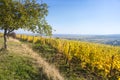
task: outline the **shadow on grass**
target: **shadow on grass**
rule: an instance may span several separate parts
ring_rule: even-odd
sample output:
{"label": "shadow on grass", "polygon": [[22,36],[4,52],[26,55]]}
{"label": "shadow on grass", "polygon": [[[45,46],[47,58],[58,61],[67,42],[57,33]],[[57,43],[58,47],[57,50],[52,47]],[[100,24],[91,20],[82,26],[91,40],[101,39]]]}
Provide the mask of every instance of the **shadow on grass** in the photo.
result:
{"label": "shadow on grass", "polygon": [[0,56],[6,54],[10,53],[9,52],[9,50],[6,50],[6,49],[2,47],[1,49],[0,47]]}

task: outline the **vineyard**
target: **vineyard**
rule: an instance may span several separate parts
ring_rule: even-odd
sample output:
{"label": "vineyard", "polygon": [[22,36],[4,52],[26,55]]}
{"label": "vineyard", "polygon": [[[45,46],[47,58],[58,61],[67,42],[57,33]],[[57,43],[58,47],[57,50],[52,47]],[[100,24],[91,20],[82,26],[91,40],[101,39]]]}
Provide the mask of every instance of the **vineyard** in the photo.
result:
{"label": "vineyard", "polygon": [[76,63],[72,63],[74,59],[75,60],[77,60],[73,62],[76,62],[77,62],[78,65],[83,69],[90,71],[90,72],[95,74],[97,76],[102,77],[102,79],[106,79],[115,80],[120,79],[120,59],[119,61],[120,57],[120,47],[111,46],[107,45],[98,44],[85,42],[75,41],[66,40],[50,38],[46,38],[31,36],[21,35],[17,35],[17,38],[20,39],[37,44],[40,43],[42,45],[46,45],[46,44],[51,46],[60,53],[63,53],[61,54],[65,55],[65,61],[67,65],[68,63],[70,67],[74,66],[70,64],[74,64]]}

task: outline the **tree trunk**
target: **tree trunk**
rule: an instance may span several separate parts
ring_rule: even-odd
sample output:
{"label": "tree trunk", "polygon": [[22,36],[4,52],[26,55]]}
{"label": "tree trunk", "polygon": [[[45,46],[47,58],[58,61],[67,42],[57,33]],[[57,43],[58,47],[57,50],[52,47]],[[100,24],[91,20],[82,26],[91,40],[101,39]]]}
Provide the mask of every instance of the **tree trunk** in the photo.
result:
{"label": "tree trunk", "polygon": [[7,29],[5,29],[4,32],[4,49],[8,50],[7,49]]}

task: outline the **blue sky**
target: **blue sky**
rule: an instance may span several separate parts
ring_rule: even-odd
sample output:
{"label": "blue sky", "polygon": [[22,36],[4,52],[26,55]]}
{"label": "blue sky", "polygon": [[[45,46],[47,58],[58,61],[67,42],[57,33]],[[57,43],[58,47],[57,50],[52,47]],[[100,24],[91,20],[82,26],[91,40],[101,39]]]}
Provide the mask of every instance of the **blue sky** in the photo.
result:
{"label": "blue sky", "polygon": [[63,34],[120,34],[120,0],[43,0],[43,2],[47,3],[49,7],[49,13],[46,19],[47,19],[48,23],[57,31],[52,32],[54,33]]}

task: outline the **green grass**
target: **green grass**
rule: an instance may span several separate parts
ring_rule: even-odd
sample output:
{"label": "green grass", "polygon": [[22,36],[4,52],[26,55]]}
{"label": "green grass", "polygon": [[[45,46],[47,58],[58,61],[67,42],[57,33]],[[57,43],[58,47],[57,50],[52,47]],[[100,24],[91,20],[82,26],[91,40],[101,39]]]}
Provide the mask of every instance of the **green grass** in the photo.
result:
{"label": "green grass", "polygon": [[[17,48],[21,47],[20,44],[16,43],[18,42],[14,42],[10,41],[12,42],[8,42],[8,46],[9,50],[3,50],[1,49],[0,52],[0,80],[44,80],[42,79],[47,80],[49,80],[44,73],[42,68],[38,67],[36,64],[34,59],[30,57],[21,55],[19,51],[18,54],[15,50],[15,48],[14,51],[12,51],[9,49],[14,48],[18,47]],[[0,38],[0,49],[1,47],[2,48],[3,42],[3,38]],[[22,49],[21,51],[23,52]]]}
{"label": "green grass", "polygon": [[39,74],[38,70],[33,64],[30,58],[25,57],[18,55],[16,55],[16,54],[3,51],[2,53],[1,51],[0,58],[0,80],[40,80],[36,78],[39,78]]}
{"label": "green grass", "polygon": [[0,49],[3,45],[3,38],[0,37]]}

